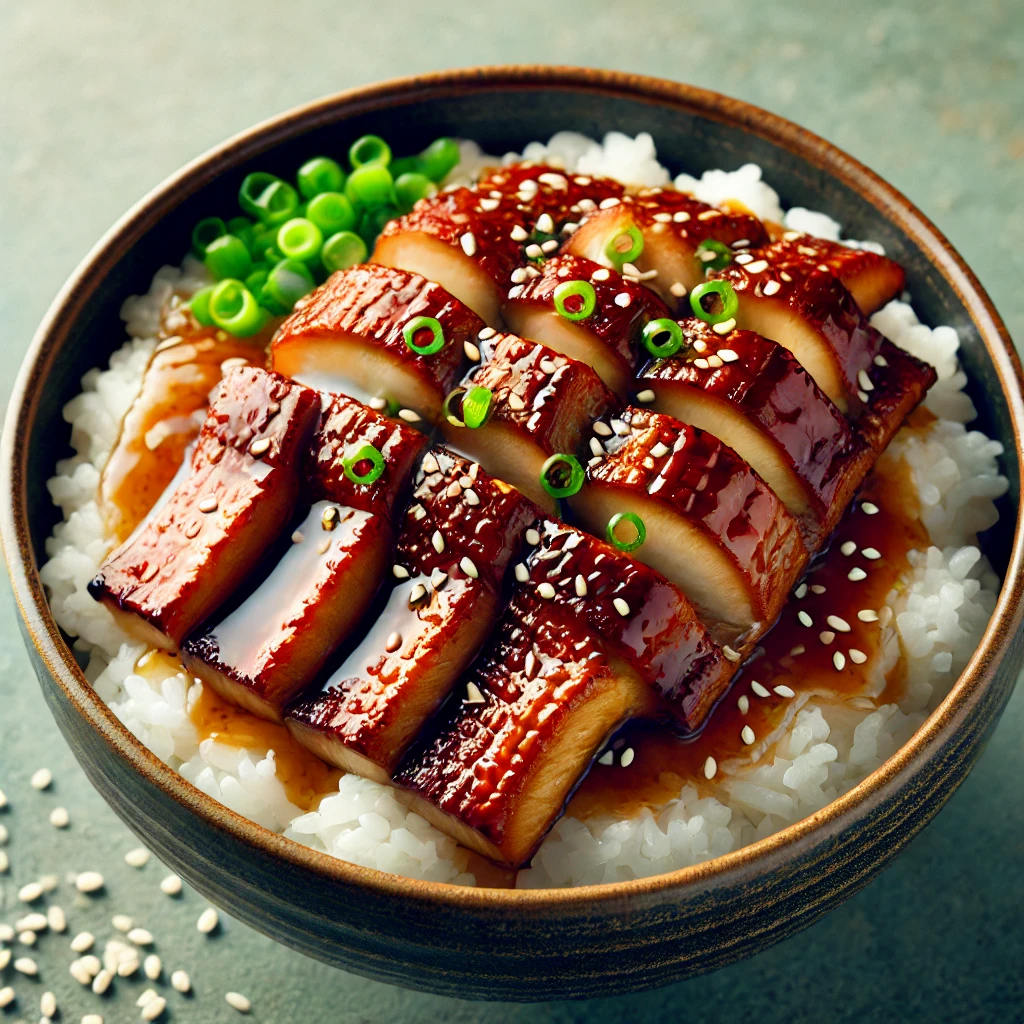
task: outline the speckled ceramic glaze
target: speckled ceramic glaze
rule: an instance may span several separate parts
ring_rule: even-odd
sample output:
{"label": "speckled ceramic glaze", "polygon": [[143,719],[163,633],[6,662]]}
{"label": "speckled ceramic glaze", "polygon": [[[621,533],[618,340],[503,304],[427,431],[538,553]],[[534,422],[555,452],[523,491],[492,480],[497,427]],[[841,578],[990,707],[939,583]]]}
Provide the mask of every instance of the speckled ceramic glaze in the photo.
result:
{"label": "speckled ceramic glaze", "polygon": [[[3,473],[10,497],[2,511],[3,542],[28,644],[44,693],[66,737],[92,782],[143,841],[201,892],[252,926],[314,957],[379,979],[463,997],[535,1000],[605,994],[664,984],[745,957],[810,923],[865,884],[930,820],[969,771],[1004,706],[1022,663],[1020,496],[1021,370],[1007,333],[976,279],[944,238],[910,203],[853,159],[804,130],[747,104],[671,82],[589,70],[516,67],[461,71],[389,83],[331,97],[268,122],[197,160],[155,190],[109,233],[73,275],[40,326],[14,391],[3,436]],[[464,889],[400,878],[339,861],[274,835],[207,798],[133,739],[92,691],[50,614],[37,569],[57,514],[44,483],[68,448],[60,407],[79,391],[82,372],[105,361],[124,336],[117,309],[125,296],[145,290],[155,269],[185,253],[194,220],[228,204],[242,175],[255,167],[285,173],[314,152],[344,152],[354,138],[371,130],[414,150],[441,133],[475,137],[488,151],[503,152],[567,127],[598,136],[611,129],[653,134],[661,157],[674,171],[759,163],[785,202],[830,211],[854,237],[877,238],[906,269],[916,309],[925,321],[956,326],[982,429],[1004,442],[1010,488],[999,525],[985,539],[985,549],[1005,580],[996,611],[975,656],[949,696],[903,749],[851,792],[799,824],[723,858],[656,878],[600,887],[542,891]]]}

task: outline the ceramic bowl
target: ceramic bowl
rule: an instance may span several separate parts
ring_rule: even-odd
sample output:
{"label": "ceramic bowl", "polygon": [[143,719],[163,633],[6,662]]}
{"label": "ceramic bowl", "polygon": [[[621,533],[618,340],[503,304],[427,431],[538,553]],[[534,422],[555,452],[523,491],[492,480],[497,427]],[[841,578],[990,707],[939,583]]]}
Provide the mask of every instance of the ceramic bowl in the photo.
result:
{"label": "ceramic bowl", "polygon": [[[805,927],[867,883],[932,818],[971,769],[1007,700],[1021,664],[1021,528],[1018,516],[1022,425],[1021,369],[1005,329],[977,280],[951,246],[912,204],[850,156],[791,123],[742,102],[681,84],[614,73],[566,68],[498,67],[404,79],[335,95],[260,125],[193,162],[153,191],[114,227],[74,273],[40,326],[15,387],[4,431],[2,461],[9,501],[2,510],[2,536],[28,647],[49,706],[90,779],[144,843],[205,896],[260,931],[323,961],[388,982],[469,998],[544,999],[615,993],[654,986],[721,967]],[[948,697],[907,745],[860,785],[806,820],[728,856],[662,876],[600,887],[541,891],[467,889],[400,878],[333,859],[251,823],[205,796],[139,744],[93,693],[49,611],[37,570],[57,515],[44,485],[57,459],[69,453],[61,406],[79,391],[82,372],[105,361],[124,335],[117,311],[125,295],[145,291],[155,269],[187,251],[191,225],[210,210],[228,206],[243,174],[257,167],[285,173],[314,152],[344,152],[355,137],[373,130],[412,151],[440,134],[466,135],[498,154],[567,127],[598,137],[608,130],[652,133],[661,157],[675,172],[758,163],[785,203],[830,211],[854,237],[876,238],[906,269],[915,307],[926,323],[955,325],[963,341],[962,357],[983,430],[1002,441],[1010,490],[984,547],[1005,581],[994,616],[975,655]]]}

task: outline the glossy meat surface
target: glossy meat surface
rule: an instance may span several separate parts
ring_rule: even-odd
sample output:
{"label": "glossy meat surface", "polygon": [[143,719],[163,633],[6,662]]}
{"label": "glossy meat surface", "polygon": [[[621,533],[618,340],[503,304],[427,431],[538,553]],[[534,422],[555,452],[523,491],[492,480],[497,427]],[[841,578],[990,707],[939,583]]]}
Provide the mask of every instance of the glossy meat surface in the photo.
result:
{"label": "glossy meat surface", "polygon": [[269,372],[253,368],[232,368],[224,377],[197,442],[190,473],[155,515],[104,562],[88,589],[109,608],[128,633],[154,646],[176,651],[183,638],[230,595],[286,525],[299,493],[302,457],[308,447],[319,410],[318,394]]}

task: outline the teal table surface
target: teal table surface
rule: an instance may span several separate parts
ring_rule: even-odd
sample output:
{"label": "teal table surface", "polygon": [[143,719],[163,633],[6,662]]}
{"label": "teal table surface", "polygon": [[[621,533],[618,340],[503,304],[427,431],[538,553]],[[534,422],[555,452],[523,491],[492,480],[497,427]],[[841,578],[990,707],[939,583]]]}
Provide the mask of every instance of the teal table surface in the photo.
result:
{"label": "teal table surface", "polygon": [[[944,230],[980,276],[1016,337],[1024,338],[1024,8],[1020,0],[910,0],[901,4],[724,0],[699,5],[681,0],[481,3],[457,5],[187,0],[162,4],[123,0],[6,0],[0,6],[0,321],[3,359],[0,396],[6,402],[14,373],[38,321],[66,276],[105,229],[137,198],[191,157],[258,120],[332,91],[402,74],[468,64],[542,62],[609,67],[685,80],[741,97],[795,120],[847,149],[904,191]],[[14,602],[5,586],[0,597],[0,786],[9,798],[0,820],[9,833],[10,873],[0,875],[0,923],[18,917],[17,888],[44,873],[62,880],[52,899],[66,909],[69,935],[41,935],[34,951],[15,947],[40,963],[38,980],[0,970],[0,986],[15,985],[18,1000],[0,1013],[0,1022],[38,1020],[40,993],[54,991],[65,1023],[97,1011],[109,1022],[136,1020],[144,978],[120,979],[103,1000],[80,986],[68,974],[70,934],[87,927],[101,941],[111,936],[110,916],[126,912],[154,933],[166,973],[182,965],[192,974],[195,997],[186,1000],[161,980],[170,1020],[197,1022],[237,1020],[223,992],[245,992],[257,1021],[740,1021],[1007,1021],[1024,1019],[1024,744],[1024,692],[1018,691],[974,772],[934,823],[866,890],[810,929],[749,961],[653,993],[573,1004],[488,1005],[427,996],[327,969],[226,918],[210,938],[195,930],[203,899],[190,891],[173,901],[159,891],[160,865],[128,868],[122,858],[136,843],[87,782],[46,711],[18,633]],[[65,881],[66,871],[101,870],[109,882],[103,899],[87,900]],[[45,793],[30,788],[29,776],[45,765],[56,779]],[[69,809],[72,824],[59,831],[47,819],[57,805]]]}

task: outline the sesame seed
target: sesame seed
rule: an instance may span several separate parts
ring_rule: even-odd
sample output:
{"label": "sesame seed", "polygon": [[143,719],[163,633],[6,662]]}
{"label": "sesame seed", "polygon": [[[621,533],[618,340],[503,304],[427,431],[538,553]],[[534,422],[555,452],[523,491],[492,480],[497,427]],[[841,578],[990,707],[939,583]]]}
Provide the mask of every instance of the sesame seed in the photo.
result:
{"label": "sesame seed", "polygon": [[795,657],[804,654],[806,649],[804,645],[798,645],[791,648],[789,653],[791,657]]}
{"label": "sesame seed", "polygon": [[811,592],[818,595],[826,593],[826,587],[823,585],[817,584],[813,584],[809,587]]}
{"label": "sesame seed", "polygon": [[467,232],[460,237],[460,244],[465,254],[470,257],[475,256],[477,249],[476,240],[474,236],[471,232]]}
{"label": "sesame seed", "polygon": [[410,593],[408,601],[410,608],[423,599],[427,592],[426,587],[422,584],[417,583],[413,587]]}
{"label": "sesame seed", "polygon": [[721,649],[723,654],[726,658],[728,660],[732,662],[739,662],[741,655],[729,645],[723,645]]}
{"label": "sesame seed", "polygon": [[171,985],[177,991],[184,994],[189,992],[191,988],[191,983],[189,975],[183,970],[175,970],[171,976]]}
{"label": "sesame seed", "polygon": [[524,661],[524,673],[528,679],[532,679],[535,673],[536,667],[536,659],[532,650],[527,652]]}
{"label": "sesame seed", "polygon": [[128,940],[134,944],[143,946],[152,945],[154,940],[152,934],[147,930],[141,927],[131,928],[127,935]]}
{"label": "sesame seed", "polygon": [[545,599],[552,599],[555,595],[555,588],[548,582],[542,582],[538,587],[538,592],[539,596]]}
{"label": "sesame seed", "polygon": [[49,821],[52,826],[62,829],[67,827],[70,823],[70,818],[69,813],[65,807],[56,807],[50,812]]}
{"label": "sesame seed", "polygon": [[127,865],[136,868],[141,868],[146,865],[150,857],[150,853],[145,847],[138,847],[125,854],[124,860]]}
{"label": "sesame seed", "polygon": [[25,915],[17,921],[15,927],[18,932],[27,932],[25,931],[39,932],[45,930],[48,926],[48,922],[47,918],[44,914],[36,912]]}
{"label": "sesame seed", "polygon": [[34,772],[30,779],[30,785],[39,792],[49,788],[53,780],[52,772],[46,768],[41,768]]}
{"label": "sesame seed", "polygon": [[52,905],[47,909],[46,918],[48,927],[54,932],[59,933],[66,931],[67,925],[66,917],[62,908],[57,905]]}
{"label": "sesame seed", "polygon": [[834,615],[829,615],[826,620],[829,625],[838,632],[849,632],[851,629],[850,625],[841,617]]}
{"label": "sesame seed", "polygon": [[9,859],[8,854],[4,851],[0,849],[0,874],[6,873],[9,869]]}
{"label": "sesame seed", "polygon": [[673,222],[678,223],[685,223],[691,219],[691,215],[685,211],[678,211],[673,214]]}
{"label": "sesame seed", "polygon": [[838,651],[833,654],[832,662],[837,671],[842,671],[846,665],[846,659],[842,652]]}
{"label": "sesame seed", "polygon": [[11,951],[8,949],[0,949],[0,971],[4,970],[10,962],[12,955]]}
{"label": "sesame seed", "polygon": [[620,204],[620,200],[615,197],[608,197],[600,202],[598,206],[599,209],[608,209]]}
{"label": "sesame seed", "polygon": [[535,226],[538,231],[545,234],[552,233],[555,227],[553,220],[549,213],[543,213],[538,219]]}
{"label": "sesame seed", "polygon": [[600,436],[606,437],[611,436],[613,432],[610,426],[602,421],[598,420],[593,425],[594,432]]}
{"label": "sesame seed", "polygon": [[543,242],[540,246],[542,253],[550,253],[558,249],[559,244],[556,239],[551,239]]}
{"label": "sesame seed", "polygon": [[92,990],[95,994],[100,995],[104,994],[109,989],[114,977],[114,972],[108,969],[102,969],[96,975],[92,983]]}
{"label": "sesame seed", "polygon": [[632,747],[628,747],[622,754],[620,758],[620,766],[624,768],[629,766],[633,762],[635,755],[634,751]]}
{"label": "sesame seed", "polygon": [[[96,956],[90,957],[83,957],[72,962],[68,969],[73,979],[83,986],[90,986],[93,980],[100,968],[100,961]],[[96,971],[91,969],[92,963],[95,963]]]}
{"label": "sesame seed", "polygon": [[136,1002],[136,1007],[144,1007],[154,999],[158,997],[158,993],[153,988],[148,988],[140,994]]}
{"label": "sesame seed", "polygon": [[104,1018],[98,1014],[91,1013],[84,1015],[81,1019],[81,1024],[104,1024]]}
{"label": "sesame seed", "polygon": [[759,274],[768,269],[768,262],[762,259],[749,263],[746,267],[747,271],[752,274]]}
{"label": "sesame seed", "polygon": [[661,212],[654,214],[653,221],[661,223],[670,223],[672,219],[672,214],[665,212]]}
{"label": "sesame seed", "polygon": [[764,698],[768,697],[770,694],[769,690],[762,684],[757,681],[751,681],[751,690],[758,696]]}
{"label": "sesame seed", "polygon": [[601,282],[609,280],[610,276],[610,271],[606,268],[599,268],[592,273],[591,280]]}
{"label": "sesame seed", "polygon": [[251,1009],[251,1004],[250,1000],[240,993],[234,992],[227,992],[225,995],[226,1002],[233,1008],[239,1012],[247,1015]]}
{"label": "sesame seed", "polygon": [[93,935],[86,931],[79,933],[75,936],[70,944],[70,948],[73,952],[80,953],[86,953],[93,945],[95,940]]}
{"label": "sesame seed", "polygon": [[749,697],[742,695],[738,698],[737,705],[740,713],[744,715],[748,713],[750,705]]}
{"label": "sesame seed", "polygon": [[18,940],[20,944],[27,946],[34,946],[37,940],[37,933],[30,930],[22,931],[18,936]]}
{"label": "sesame seed", "polygon": [[869,376],[865,370],[861,369],[858,373],[858,383],[863,391],[868,392],[874,390],[874,386]]}
{"label": "sesame seed", "polygon": [[647,404],[655,401],[656,397],[655,392],[650,389],[646,389],[637,393],[636,400],[641,403]]}
{"label": "sesame seed", "polygon": [[492,212],[498,207],[500,200],[488,197],[480,200],[479,205],[479,209],[483,212]]}
{"label": "sesame seed", "polygon": [[14,959],[13,964],[14,970],[26,976],[34,976],[38,974],[38,967],[36,963],[32,958],[26,957]]}
{"label": "sesame seed", "polygon": [[250,446],[249,451],[251,455],[258,457],[263,455],[270,449],[271,443],[270,438],[261,438],[254,441]]}
{"label": "sesame seed", "polygon": [[871,502],[866,501],[861,503],[861,509],[865,514],[870,515],[877,514],[879,510],[878,506]]}
{"label": "sesame seed", "polygon": [[173,874],[166,877],[161,881],[159,886],[161,891],[166,895],[171,896],[176,896],[182,892],[182,882],[179,876]]}
{"label": "sesame seed", "polygon": [[703,772],[706,779],[711,780],[716,775],[718,766],[717,762],[713,756],[708,756],[705,761],[703,767]]}
{"label": "sesame seed", "polygon": [[411,409],[400,409],[398,413],[399,418],[408,423],[416,423],[421,422],[422,418],[418,413]]}
{"label": "sesame seed", "polygon": [[861,552],[864,557],[870,560],[876,560],[882,557],[880,552],[876,549],[872,547],[865,547]]}
{"label": "sesame seed", "polygon": [[7,843],[9,836],[7,828],[2,824],[0,824],[0,846],[1,846]]}
{"label": "sesame seed", "polygon": [[383,397],[371,397],[368,404],[370,408],[377,411],[381,411],[387,408],[387,399]]}
{"label": "sesame seed", "polygon": [[687,289],[685,285],[680,282],[674,282],[669,289],[670,293],[675,297],[679,298],[684,297],[687,293]]}
{"label": "sesame seed", "polygon": [[748,725],[743,727],[741,734],[741,739],[745,745],[752,745],[755,741],[756,738],[754,732],[751,727]]}
{"label": "sesame seed", "polygon": [[196,927],[198,931],[204,934],[210,934],[216,929],[219,923],[219,916],[217,910],[211,907],[207,907],[198,918]]}
{"label": "sesame seed", "polygon": [[763,286],[762,291],[765,296],[770,296],[775,294],[779,291],[781,286],[779,282],[775,280],[766,281]]}
{"label": "sesame seed", "polygon": [[431,542],[434,549],[439,554],[444,552],[445,546],[443,537],[439,530],[435,530],[431,538]]}
{"label": "sesame seed", "polygon": [[711,368],[719,368],[724,364],[722,359],[716,354],[708,355],[708,363]]}
{"label": "sesame seed", "polygon": [[597,457],[598,459],[606,453],[600,441],[596,438],[592,437],[589,442],[589,446],[593,456]]}
{"label": "sesame seed", "polygon": [[431,577],[431,585],[435,591],[439,591],[443,589],[449,579],[448,574],[438,569],[435,569]]}
{"label": "sesame seed", "polygon": [[140,1016],[143,1021],[154,1021],[163,1013],[166,1008],[167,1003],[164,997],[158,996],[146,1004],[142,1009]]}
{"label": "sesame seed", "polygon": [[[697,219],[701,221],[706,221],[721,216],[721,211],[717,210],[709,210],[701,212],[698,216]],[[712,258],[716,258],[713,255]]]}
{"label": "sesame seed", "polygon": [[574,583],[576,595],[580,597],[586,597],[588,592],[587,584],[585,578],[579,574],[575,578]]}
{"label": "sesame seed", "polygon": [[467,556],[463,556],[460,561],[460,567],[466,576],[476,580],[479,576],[478,570],[474,562]]}
{"label": "sesame seed", "polygon": [[694,361],[694,365],[701,369],[708,369],[710,364],[706,358],[696,358]]}
{"label": "sesame seed", "polygon": [[859,649],[851,648],[848,653],[850,660],[855,664],[859,665],[865,663],[867,660],[867,655]]}
{"label": "sesame seed", "polygon": [[533,259],[541,258],[543,255],[543,251],[540,245],[536,243],[531,243],[525,247],[525,254],[528,258]]}
{"label": "sesame seed", "polygon": [[472,488],[466,488],[464,491],[464,496],[467,503],[471,506],[476,506],[480,504],[480,498]]}
{"label": "sesame seed", "polygon": [[5,1008],[13,1002],[16,996],[15,990],[11,986],[0,988],[0,1009]]}
{"label": "sesame seed", "polygon": [[880,355],[876,355],[873,360],[874,364],[882,368],[885,368],[889,365],[887,361],[884,357]]}
{"label": "sesame seed", "polygon": [[630,608],[627,602],[620,597],[615,597],[612,602],[615,609],[621,616],[626,617],[630,615]]}
{"label": "sesame seed", "polygon": [[808,589],[808,585],[805,583],[801,583],[794,592],[795,599],[802,599],[806,596]]}
{"label": "sesame seed", "polygon": [[858,397],[861,402],[867,403],[869,399],[868,393],[861,389],[858,389],[857,394]]}
{"label": "sesame seed", "polygon": [[610,749],[602,754],[598,759],[598,763],[604,765],[610,765],[614,763],[614,751]]}
{"label": "sesame seed", "polygon": [[804,610],[799,611],[797,616],[800,623],[808,628],[813,626],[813,620],[809,614]]}
{"label": "sesame seed", "polygon": [[855,567],[847,574],[847,578],[851,581],[858,582],[863,580],[867,577],[867,573],[859,567]]}
{"label": "sesame seed", "polygon": [[206,513],[211,513],[217,510],[218,506],[218,499],[214,496],[210,495],[203,498],[198,504],[199,511]]}
{"label": "sesame seed", "polygon": [[525,534],[525,538],[528,545],[535,546],[540,543],[540,533],[534,528],[528,528]]}
{"label": "sesame seed", "polygon": [[663,442],[658,441],[650,450],[651,455],[656,458],[660,458],[668,454],[670,450]]}
{"label": "sesame seed", "polygon": [[37,882],[33,882],[23,885],[18,892],[18,898],[21,902],[30,903],[36,901],[43,895],[44,891],[41,885]]}
{"label": "sesame seed", "polygon": [[513,241],[520,242],[525,241],[529,236],[525,229],[519,225],[515,225],[511,231],[510,236]]}
{"label": "sesame seed", "polygon": [[616,295],[613,300],[616,305],[622,308],[628,307],[631,301],[631,296],[627,293],[623,292]]}
{"label": "sesame seed", "polygon": [[723,322],[714,324],[711,330],[720,335],[726,335],[736,328],[736,321],[733,317]]}
{"label": "sesame seed", "polygon": [[786,271],[780,271],[780,278],[787,283],[791,283],[793,279]]}
{"label": "sesame seed", "polygon": [[112,917],[111,922],[112,926],[117,930],[123,933],[131,931],[134,926],[134,920],[129,915],[121,914],[117,914]]}
{"label": "sesame seed", "polygon": [[857,549],[857,544],[851,540],[843,543],[840,548],[841,553],[845,556],[852,556]]}
{"label": "sesame seed", "polygon": [[40,1011],[43,1017],[51,1018],[54,1017],[57,1011],[57,1002],[55,994],[51,991],[45,991],[40,998]]}
{"label": "sesame seed", "polygon": [[510,276],[510,280],[515,284],[520,284],[527,280],[526,268],[521,267],[514,269]]}
{"label": "sesame seed", "polygon": [[795,691],[784,683],[773,687],[774,692],[779,696],[787,699],[791,699],[795,697]]}
{"label": "sesame seed", "polygon": [[529,574],[526,566],[522,563],[518,563],[515,567],[514,572],[516,578],[518,582],[523,583],[529,579]]}
{"label": "sesame seed", "polygon": [[733,350],[726,348],[718,350],[718,356],[723,362],[730,363],[739,359],[738,355]]}
{"label": "sesame seed", "polygon": [[835,640],[835,633],[832,631],[826,630],[819,633],[819,640],[825,645],[829,645]]}
{"label": "sesame seed", "polygon": [[392,568],[393,576],[398,579],[404,579],[409,578],[409,570],[405,567],[399,564],[394,564]]}
{"label": "sesame seed", "polygon": [[470,361],[479,362],[481,358],[481,353],[479,347],[471,342],[467,341],[464,344],[464,351],[466,356]]}
{"label": "sesame seed", "polygon": [[555,373],[557,368],[555,363],[551,359],[545,358],[540,361],[539,366],[542,372],[549,375]]}
{"label": "sesame seed", "polygon": [[878,621],[878,613],[871,609],[863,609],[857,612],[858,619],[863,622],[874,622]]}

